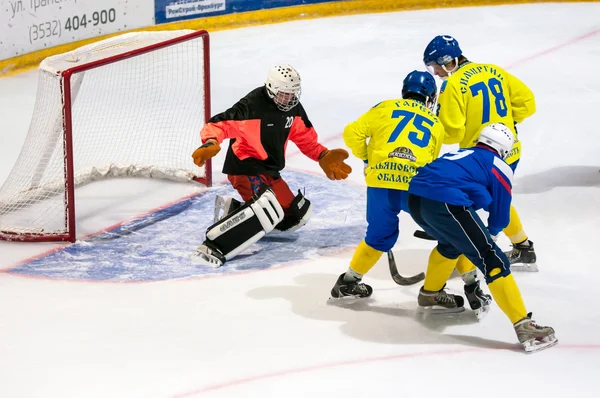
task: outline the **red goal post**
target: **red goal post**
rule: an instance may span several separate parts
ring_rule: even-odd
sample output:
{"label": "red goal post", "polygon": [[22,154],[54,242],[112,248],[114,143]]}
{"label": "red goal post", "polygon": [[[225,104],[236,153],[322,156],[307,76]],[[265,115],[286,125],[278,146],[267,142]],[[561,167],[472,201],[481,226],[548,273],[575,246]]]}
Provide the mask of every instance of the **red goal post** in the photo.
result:
{"label": "red goal post", "polygon": [[210,187],[212,183],[211,161],[201,168],[193,164],[191,154],[200,144],[199,132],[210,116],[210,73],[209,36],[206,31],[178,30],[127,33],[81,47],[75,50],[47,58],[40,64],[37,96],[30,127],[21,152],[10,174],[0,188],[0,240],[27,241],[76,241],[75,187],[96,180],[111,177],[146,177],[188,182],[195,181]]}

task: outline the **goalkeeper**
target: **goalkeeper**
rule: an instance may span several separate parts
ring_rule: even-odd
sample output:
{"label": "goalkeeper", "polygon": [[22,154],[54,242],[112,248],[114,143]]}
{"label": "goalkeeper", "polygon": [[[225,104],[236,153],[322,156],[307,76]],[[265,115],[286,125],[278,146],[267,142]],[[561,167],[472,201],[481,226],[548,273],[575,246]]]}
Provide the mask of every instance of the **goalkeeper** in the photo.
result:
{"label": "goalkeeper", "polygon": [[[219,266],[251,245],[273,229],[281,231],[294,231],[306,224],[312,213],[310,201],[299,192],[295,196],[279,172],[285,168],[285,152],[288,141],[294,142],[302,153],[318,163],[330,180],[346,179],[352,168],[343,161],[349,156],[344,149],[328,149],[319,143],[317,134],[299,100],[301,93],[301,77],[292,66],[285,64],[272,67],[268,72],[265,84],[253,90],[227,110],[212,117],[200,132],[202,144],[192,155],[195,164],[201,166],[220,151],[222,141],[229,138],[229,145],[222,170],[245,203],[240,202],[232,198],[217,198],[215,224],[208,228],[206,241],[198,248],[199,255],[212,264]],[[219,206],[225,214],[219,218]]]}

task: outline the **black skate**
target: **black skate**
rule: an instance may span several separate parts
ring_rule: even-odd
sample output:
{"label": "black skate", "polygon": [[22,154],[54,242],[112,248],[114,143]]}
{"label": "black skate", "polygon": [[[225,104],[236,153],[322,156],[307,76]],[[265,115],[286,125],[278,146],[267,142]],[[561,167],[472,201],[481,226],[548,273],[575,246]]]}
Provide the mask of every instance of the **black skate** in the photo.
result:
{"label": "black skate", "polygon": [[532,272],[537,272],[538,268],[536,262],[536,255],[534,249],[534,245],[532,241],[528,240],[529,246],[526,246],[522,244],[518,244],[514,245],[511,251],[505,252],[510,262],[511,266],[511,270],[517,271]]}
{"label": "black skate", "polygon": [[354,282],[346,282],[343,280],[345,273],[340,275],[331,291],[331,297],[338,299],[347,297],[354,298],[366,298],[371,296],[373,291],[372,287],[366,284],[362,283],[358,280]]}
{"label": "black skate", "polygon": [[550,347],[558,343],[554,329],[551,327],[537,325],[532,319],[532,313],[528,313],[526,317],[514,324],[514,328],[520,343],[523,345],[526,353],[533,353]]}
{"label": "black skate", "polygon": [[464,300],[460,295],[448,294],[444,289],[446,285],[439,291],[427,291],[422,287],[419,292],[418,299],[418,305],[421,307],[420,310],[433,313],[458,313],[464,311]]}
{"label": "black skate", "polygon": [[469,304],[471,308],[475,312],[478,319],[482,319],[489,311],[490,305],[492,302],[492,296],[484,293],[480,287],[480,283],[481,282],[477,281],[470,285],[465,285],[464,288],[465,295]]}

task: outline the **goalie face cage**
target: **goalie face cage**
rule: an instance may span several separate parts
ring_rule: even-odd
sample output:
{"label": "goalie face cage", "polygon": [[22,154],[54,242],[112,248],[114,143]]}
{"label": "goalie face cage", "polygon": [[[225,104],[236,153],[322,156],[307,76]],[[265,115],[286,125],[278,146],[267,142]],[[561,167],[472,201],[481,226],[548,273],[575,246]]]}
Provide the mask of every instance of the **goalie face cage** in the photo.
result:
{"label": "goalie face cage", "polygon": [[210,160],[202,169],[194,165],[190,155],[200,144],[199,132],[210,116],[209,34],[205,31],[133,32],[100,41],[66,53],[47,58],[40,64],[38,92],[29,131],[19,157],[8,178],[0,188],[0,240],[23,241],[76,241],[75,187],[105,177],[150,177],[181,181],[196,181],[207,186],[212,184],[212,170]]}

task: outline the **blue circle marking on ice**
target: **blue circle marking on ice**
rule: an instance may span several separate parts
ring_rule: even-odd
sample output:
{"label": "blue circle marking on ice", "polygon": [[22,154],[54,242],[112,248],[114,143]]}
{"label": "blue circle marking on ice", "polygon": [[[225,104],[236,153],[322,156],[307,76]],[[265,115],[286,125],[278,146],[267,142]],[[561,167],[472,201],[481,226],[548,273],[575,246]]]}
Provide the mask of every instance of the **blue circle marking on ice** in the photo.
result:
{"label": "blue circle marking on ice", "polygon": [[196,264],[192,258],[196,248],[204,241],[206,228],[213,223],[215,195],[239,196],[230,185],[215,187],[202,194],[113,229],[12,269],[9,273],[60,279],[106,281],[156,281],[264,269],[335,253],[356,246],[364,236],[365,228],[366,189],[349,184],[329,181],[324,177],[293,171],[287,171],[281,174],[293,191],[302,190],[313,205],[313,214],[307,225],[295,232],[286,234],[268,235],[219,269]]}

